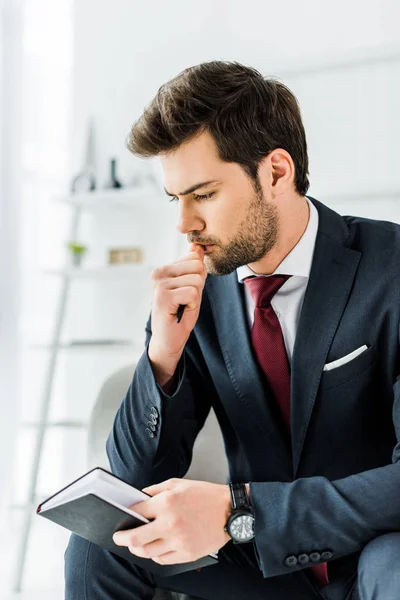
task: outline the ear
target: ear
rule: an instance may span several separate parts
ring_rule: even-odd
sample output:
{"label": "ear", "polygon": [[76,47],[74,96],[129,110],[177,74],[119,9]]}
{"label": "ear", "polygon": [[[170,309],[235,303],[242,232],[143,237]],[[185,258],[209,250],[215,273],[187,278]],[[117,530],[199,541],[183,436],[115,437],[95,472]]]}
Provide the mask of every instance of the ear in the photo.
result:
{"label": "ear", "polygon": [[266,158],[268,159],[269,171],[269,181],[273,195],[280,195],[285,192],[290,188],[293,187],[295,174],[295,169],[293,161],[289,153],[285,150],[280,148],[272,151]]}

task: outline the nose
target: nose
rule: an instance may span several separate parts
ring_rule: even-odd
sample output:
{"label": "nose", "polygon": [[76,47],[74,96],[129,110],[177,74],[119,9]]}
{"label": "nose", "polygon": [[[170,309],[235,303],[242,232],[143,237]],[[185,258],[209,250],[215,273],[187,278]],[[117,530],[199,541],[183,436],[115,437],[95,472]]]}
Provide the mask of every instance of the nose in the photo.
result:
{"label": "nose", "polygon": [[179,206],[179,213],[176,228],[179,232],[183,234],[187,234],[193,230],[199,231],[203,230],[205,225],[204,222],[196,212],[196,211],[192,204],[191,206],[187,205],[184,200],[181,200]]}

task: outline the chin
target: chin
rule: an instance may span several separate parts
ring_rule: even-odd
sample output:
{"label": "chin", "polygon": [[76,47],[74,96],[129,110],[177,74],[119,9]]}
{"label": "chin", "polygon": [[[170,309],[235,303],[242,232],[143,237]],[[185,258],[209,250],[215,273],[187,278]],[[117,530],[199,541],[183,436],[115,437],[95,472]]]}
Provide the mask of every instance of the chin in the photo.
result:
{"label": "chin", "polygon": [[227,267],[226,265],[222,265],[214,264],[212,260],[211,259],[207,260],[205,257],[205,260],[204,260],[208,274],[216,276],[225,276],[230,274],[237,268],[235,267]]}

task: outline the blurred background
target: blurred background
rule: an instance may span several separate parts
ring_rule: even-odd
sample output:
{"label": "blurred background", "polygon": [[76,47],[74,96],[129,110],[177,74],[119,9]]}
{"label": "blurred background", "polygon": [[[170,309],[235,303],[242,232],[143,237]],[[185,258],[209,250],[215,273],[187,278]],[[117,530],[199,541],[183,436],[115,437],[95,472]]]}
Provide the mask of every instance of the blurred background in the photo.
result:
{"label": "blurred background", "polygon": [[311,195],[343,214],[352,214],[400,222],[399,116],[400,98],[400,4],[394,0],[337,0],[333,2],[287,0],[284,4],[263,0],[204,0],[196,4],[181,0],[147,2],[138,0],[0,0],[0,545],[0,598],[63,599],[63,558],[70,532],[35,514],[37,504],[91,468],[88,433],[95,403],[104,382],[122,367],[133,365],[144,349],[144,329],[151,304],[150,273],[156,266],[172,261],[187,250],[187,241],[175,230],[176,208],[164,195],[159,161],[135,159],[124,147],[130,127],[162,83],[190,65],[213,59],[236,60],[255,67],[266,75],[278,77],[292,89],[300,103],[309,145]]}

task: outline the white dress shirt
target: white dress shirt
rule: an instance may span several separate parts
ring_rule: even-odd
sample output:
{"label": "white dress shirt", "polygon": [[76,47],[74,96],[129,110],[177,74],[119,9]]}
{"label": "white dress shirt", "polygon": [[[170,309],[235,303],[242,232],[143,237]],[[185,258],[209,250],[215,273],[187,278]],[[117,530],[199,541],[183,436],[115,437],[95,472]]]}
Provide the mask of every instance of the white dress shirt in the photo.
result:
{"label": "white dress shirt", "polygon": [[[271,275],[261,275],[267,277],[278,274],[293,275],[281,287],[271,300],[271,304],[279,320],[281,326],[289,362],[291,364],[293,350],[298,323],[311,268],[319,220],[318,211],[310,200],[306,197],[309,207],[309,220],[306,230],[296,245],[275,270]],[[249,327],[252,328],[254,317],[254,302],[247,286],[245,286],[245,296]],[[246,265],[237,268],[238,281],[243,284],[243,280],[249,276],[260,275],[256,273]]]}

